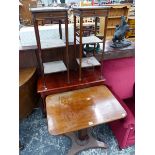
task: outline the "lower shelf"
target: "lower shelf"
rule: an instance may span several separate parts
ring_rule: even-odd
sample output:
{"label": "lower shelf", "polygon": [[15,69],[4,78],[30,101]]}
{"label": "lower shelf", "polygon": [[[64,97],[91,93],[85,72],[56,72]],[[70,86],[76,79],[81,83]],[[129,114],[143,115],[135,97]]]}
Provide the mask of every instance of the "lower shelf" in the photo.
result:
{"label": "lower shelf", "polygon": [[[100,66],[101,65],[98,60],[94,57],[93,56],[91,57],[82,58],[82,65],[81,63],[82,68],[96,66]],[[79,58],[76,59],[78,64],[80,64]]]}
{"label": "lower shelf", "polygon": [[105,79],[102,77],[101,79],[101,72],[100,67],[95,67],[95,69],[83,69],[82,72],[82,81],[79,81],[79,77],[78,72],[79,74],[78,70],[76,71],[70,71],[70,83],[67,83],[67,72],[62,72],[51,74],[45,75],[45,77],[46,85],[47,89],[44,89],[42,81],[42,80],[41,76],[38,81],[37,91],[43,95],[48,95],[56,93],[64,92],[67,91],[72,90],[89,87],[92,86],[100,85],[104,84]]}
{"label": "lower shelf", "polygon": [[67,69],[64,63],[62,62],[64,61],[52,61],[54,62],[49,62],[43,63],[44,69],[44,73],[46,74],[60,72],[66,71]]}

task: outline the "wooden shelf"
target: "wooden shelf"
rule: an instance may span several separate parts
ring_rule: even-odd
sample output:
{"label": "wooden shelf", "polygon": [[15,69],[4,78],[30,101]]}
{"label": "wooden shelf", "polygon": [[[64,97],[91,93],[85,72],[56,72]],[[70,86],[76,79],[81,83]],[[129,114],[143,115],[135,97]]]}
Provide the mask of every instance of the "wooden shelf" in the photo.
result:
{"label": "wooden shelf", "polygon": [[[126,4],[108,4],[105,6],[111,6],[111,10],[110,8],[108,19],[107,30],[106,39],[109,36],[113,35],[115,30],[115,26],[118,25],[122,24],[121,23],[121,16],[125,16],[127,20],[128,18],[128,16],[130,5]],[[104,28],[104,24],[103,24],[105,20],[104,18],[100,18],[100,24],[99,33],[102,34],[104,33],[103,28]]]}
{"label": "wooden shelf", "polygon": [[[104,41],[95,36],[89,36],[87,37],[82,37],[82,44],[86,44],[97,43],[101,43]],[[80,42],[80,38],[78,37],[76,37],[77,41]]]}
{"label": "wooden shelf", "polygon": [[[101,65],[98,60],[94,57],[93,56],[91,57],[82,58],[82,62],[81,67],[83,68],[95,66],[100,66]],[[80,64],[79,58],[76,59],[78,64]]]}
{"label": "wooden shelf", "polygon": [[60,72],[66,71],[67,69],[64,63],[62,62],[64,61],[52,61],[54,62],[49,62],[43,63],[44,69],[44,73],[46,74]]}

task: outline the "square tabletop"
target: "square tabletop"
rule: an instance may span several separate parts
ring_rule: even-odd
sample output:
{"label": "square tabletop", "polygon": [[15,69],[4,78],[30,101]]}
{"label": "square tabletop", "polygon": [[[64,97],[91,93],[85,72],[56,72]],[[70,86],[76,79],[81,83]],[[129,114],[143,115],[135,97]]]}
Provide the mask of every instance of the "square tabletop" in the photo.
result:
{"label": "square tabletop", "polygon": [[124,109],[106,86],[102,85],[98,86],[97,86],[81,89],[71,91],[47,96],[46,99],[47,118],[48,122],[48,128],[49,132],[53,135],[63,134],[68,132],[75,131],[93,126],[100,124],[105,123],[119,119],[124,118],[127,114],[125,110]]}

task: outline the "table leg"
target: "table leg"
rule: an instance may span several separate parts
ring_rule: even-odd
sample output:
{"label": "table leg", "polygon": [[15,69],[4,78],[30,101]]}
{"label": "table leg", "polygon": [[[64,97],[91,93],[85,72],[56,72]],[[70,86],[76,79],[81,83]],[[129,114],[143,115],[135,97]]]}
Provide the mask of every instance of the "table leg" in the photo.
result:
{"label": "table leg", "polygon": [[45,96],[43,95],[41,95],[42,103],[41,101],[41,106],[42,114],[43,118],[46,118],[47,112],[46,111],[46,107]]}
{"label": "table leg", "polygon": [[73,155],[82,151],[86,150],[90,148],[101,148],[106,149],[107,147],[108,146],[104,143],[97,140],[91,135],[90,135],[88,131],[87,133],[87,129],[83,129],[83,130],[78,131],[76,134],[72,132],[65,135],[68,136],[72,141],[72,146],[68,153],[68,155]]}

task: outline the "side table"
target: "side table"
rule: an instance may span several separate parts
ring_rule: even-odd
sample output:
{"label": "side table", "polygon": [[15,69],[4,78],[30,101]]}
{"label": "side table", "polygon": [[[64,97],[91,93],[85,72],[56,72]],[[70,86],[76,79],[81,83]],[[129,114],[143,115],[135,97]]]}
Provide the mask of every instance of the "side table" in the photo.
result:
{"label": "side table", "polygon": [[[84,149],[92,148],[97,147],[106,148],[107,145],[94,139],[87,131],[87,128],[119,119],[123,118],[127,115],[126,112],[117,100],[106,86],[100,85],[101,86],[96,86],[77,90],[60,93],[54,95],[50,95],[46,97],[46,105],[48,125],[48,129],[50,134],[54,135],[65,134],[71,138],[72,142],[72,147],[69,151],[69,155],[72,155]],[[74,131],[78,131],[76,136],[71,132],[76,132]]]}

